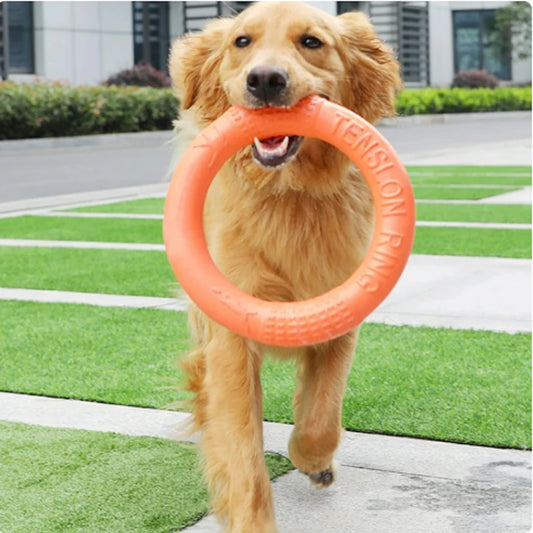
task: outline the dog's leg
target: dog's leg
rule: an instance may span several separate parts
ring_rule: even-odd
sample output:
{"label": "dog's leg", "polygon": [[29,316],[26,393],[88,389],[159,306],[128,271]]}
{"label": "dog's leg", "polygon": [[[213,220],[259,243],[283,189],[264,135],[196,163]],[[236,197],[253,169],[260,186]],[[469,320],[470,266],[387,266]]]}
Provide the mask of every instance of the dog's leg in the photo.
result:
{"label": "dog's leg", "polygon": [[342,402],[346,386],[346,381],[354,353],[358,330],[322,345],[312,347],[298,360],[298,382],[294,399],[295,427],[289,443],[289,454],[294,465],[302,472],[308,474],[312,482],[321,487],[330,485],[334,480],[333,456],[339,444],[342,432],[341,420]]}
{"label": "dog's leg", "polygon": [[217,516],[230,533],[275,533],[272,492],[263,454],[262,409],[262,392],[260,378],[261,355],[250,342],[222,328],[218,328],[205,350],[206,362],[206,371],[203,390],[205,402],[205,419],[202,426],[201,441],[205,464],[205,473],[210,490],[212,506]]}

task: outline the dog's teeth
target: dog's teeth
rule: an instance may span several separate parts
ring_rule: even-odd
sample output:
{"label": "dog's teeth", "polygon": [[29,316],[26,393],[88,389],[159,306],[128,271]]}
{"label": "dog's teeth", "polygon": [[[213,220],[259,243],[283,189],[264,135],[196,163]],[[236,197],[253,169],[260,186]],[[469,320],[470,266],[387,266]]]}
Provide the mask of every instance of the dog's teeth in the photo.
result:
{"label": "dog's teeth", "polygon": [[256,137],[254,137],[254,144],[259,154],[262,155],[263,151],[263,147],[261,141]]}
{"label": "dog's teeth", "polygon": [[254,144],[257,150],[259,155],[264,158],[280,157],[284,156],[287,152],[289,144],[289,137],[285,136],[282,142],[275,146],[269,146],[269,144],[261,142],[256,136],[254,139]]}

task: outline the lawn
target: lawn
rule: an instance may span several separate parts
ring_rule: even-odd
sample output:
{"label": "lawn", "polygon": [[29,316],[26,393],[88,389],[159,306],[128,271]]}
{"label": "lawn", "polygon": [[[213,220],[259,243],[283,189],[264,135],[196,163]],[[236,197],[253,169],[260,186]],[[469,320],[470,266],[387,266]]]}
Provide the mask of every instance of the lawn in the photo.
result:
{"label": "lawn", "polygon": [[412,166],[407,168],[414,191],[417,200],[468,200],[473,201],[516,190],[524,186],[531,185],[531,167],[519,166]]}
{"label": "lawn", "polygon": [[416,174],[410,175],[410,180],[413,185],[472,185],[481,186],[486,185],[507,187],[510,186],[524,186],[531,185],[531,176],[512,176],[503,178],[497,175],[473,174],[467,174],[463,175],[459,174],[446,175],[441,174],[431,175],[414,173]]}
{"label": "lawn", "polygon": [[[0,531],[7,533],[76,533],[99,532],[128,533],[132,532],[165,533],[178,530],[194,523],[208,511],[207,494],[199,469],[193,466],[197,461],[196,452],[189,446],[161,439],[62,429],[52,429],[0,422],[0,487]],[[266,459],[271,477],[276,477],[291,469],[289,460],[277,455],[267,455]]]}
{"label": "lawn", "polygon": [[104,242],[149,243],[162,244],[162,220],[157,220],[102,218],[73,218],[46,216],[22,216],[0,219],[0,238],[85,241]]}
{"label": "lawn", "polygon": [[162,214],[165,200],[164,198],[148,198],[144,199],[106,203],[90,206],[86,206],[73,209],[66,211],[104,213],[119,213],[142,214]]}
{"label": "lawn", "polygon": [[[349,429],[518,448],[530,447],[530,335],[407,327],[367,324],[363,328],[345,399],[343,424]],[[185,314],[167,311],[92,307],[80,305],[46,304],[22,302],[0,302],[0,322],[11,335],[0,338],[0,390],[150,407],[159,407],[186,397],[174,389],[181,376],[174,363],[180,353],[184,353],[189,346]],[[294,387],[294,367],[289,363],[270,361],[264,367],[265,419],[284,422],[292,422],[292,394]]]}
{"label": "lawn", "polygon": [[531,166],[510,165],[439,165],[435,166],[411,165],[406,167],[410,176],[447,176],[452,178],[473,176],[480,177],[495,176],[499,178],[504,182],[506,178],[513,177],[523,177],[531,179],[532,171]]}
{"label": "lawn", "polygon": [[444,227],[417,227],[413,252],[416,254],[494,257],[521,258],[531,258],[531,230],[522,229],[518,230]]}
{"label": "lawn", "polygon": [[429,186],[413,185],[414,195],[417,200],[427,199],[448,200],[477,200],[517,190],[521,187],[463,187],[450,185],[434,186]]}
{"label": "lawn", "polygon": [[422,221],[437,221],[503,223],[531,223],[532,219],[531,205],[510,205],[488,204],[460,204],[438,203],[418,203],[416,206],[416,219]]}
{"label": "lawn", "polygon": [[62,290],[66,291],[170,297],[179,288],[164,252],[154,251],[97,250],[0,247],[0,287],[9,287]]}

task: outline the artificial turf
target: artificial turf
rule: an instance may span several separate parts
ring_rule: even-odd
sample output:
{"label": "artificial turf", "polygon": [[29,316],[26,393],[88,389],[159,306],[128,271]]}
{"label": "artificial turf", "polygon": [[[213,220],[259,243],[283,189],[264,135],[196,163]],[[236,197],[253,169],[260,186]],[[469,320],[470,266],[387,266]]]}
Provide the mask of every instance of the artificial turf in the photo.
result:
{"label": "artificial turf", "polygon": [[440,227],[417,227],[413,253],[431,255],[449,255],[487,257],[520,258],[531,258],[531,230],[470,228]]}
{"label": "artificial turf", "polygon": [[152,251],[147,252],[120,250],[100,250],[0,247],[0,287],[8,287],[61,290],[66,291],[170,297],[177,290],[178,285],[164,252]]}
{"label": "artificial turf", "polygon": [[[159,439],[144,437],[130,437],[114,434],[62,429],[54,429],[0,422],[0,520],[0,531],[7,533],[22,533],[33,532],[46,533],[131,532],[164,533],[176,531],[194,523],[208,511],[207,492],[196,464],[196,452],[189,446]],[[291,470],[290,461],[278,455],[267,455],[266,460],[272,478]]]}
{"label": "artificial turf", "polygon": [[106,308],[80,305],[47,304],[0,301],[2,328],[10,334],[0,337],[0,390],[129,405],[161,407],[185,397],[176,391],[181,375],[175,363],[180,354],[187,351],[189,344],[185,313],[139,309]]}
{"label": "artificial turf", "polygon": [[71,209],[66,211],[104,213],[119,213],[142,214],[162,214],[165,200],[164,198],[147,198],[143,199],[99,204],[92,206],[87,206]]}
{"label": "artificial turf", "polygon": [[[343,411],[343,425],[350,430],[399,435],[504,447],[531,448],[531,335],[462,330],[402,327],[366,323],[362,328],[354,361],[348,380]],[[285,367],[286,363],[276,362],[264,367],[265,419],[292,422],[292,414],[287,407],[290,403],[292,375]]]}
{"label": "artificial turf", "polygon": [[457,175],[462,176],[468,176],[475,175],[480,176],[495,175],[503,178],[511,176],[520,176],[531,177],[532,167],[524,165],[410,165],[406,167],[409,175],[449,176],[452,177]]}
{"label": "artificial turf", "polygon": [[463,204],[437,203],[418,203],[416,206],[416,216],[417,220],[426,221],[439,221],[501,223],[531,223],[532,219],[531,205],[477,204],[473,203]]}
{"label": "artificial turf", "polygon": [[102,218],[76,218],[45,216],[21,216],[0,219],[0,238],[29,239],[109,242],[144,243],[162,244],[162,220]]}
{"label": "artificial turf", "polygon": [[[478,204],[474,203],[462,204],[438,203],[418,203],[416,207],[418,220],[477,222],[514,223],[531,223],[531,206],[523,205]],[[76,209],[78,211],[101,213],[163,214],[164,199],[148,199],[146,200],[136,200]]]}
{"label": "artificial turf", "polygon": [[[365,324],[362,329],[354,366],[350,374],[344,406],[343,424],[350,430],[385,433],[490,445],[522,448],[531,446],[530,399],[531,335]],[[186,397],[173,388],[180,380],[180,373],[173,361],[189,348],[185,314],[159,310],[143,310],[19,302],[0,302],[0,323],[10,334],[0,338],[0,390],[151,407],[160,407]],[[292,392],[294,388],[294,365],[268,360],[263,369],[264,408],[266,420],[292,422]]]}
{"label": "artificial turf", "polygon": [[430,199],[443,200],[478,200],[517,190],[521,187],[485,187],[481,186],[477,187],[474,186],[470,187],[450,186],[444,185],[440,186],[422,185],[414,185],[413,188],[416,200],[426,200]]}
{"label": "artificial turf", "polygon": [[410,180],[413,185],[451,185],[449,186],[457,185],[496,186],[508,187],[509,186],[526,186],[531,185],[531,176],[515,176],[503,177],[496,175],[478,175],[474,174],[458,175],[441,175],[443,174],[429,175],[425,174],[419,175],[415,174],[410,176]]}

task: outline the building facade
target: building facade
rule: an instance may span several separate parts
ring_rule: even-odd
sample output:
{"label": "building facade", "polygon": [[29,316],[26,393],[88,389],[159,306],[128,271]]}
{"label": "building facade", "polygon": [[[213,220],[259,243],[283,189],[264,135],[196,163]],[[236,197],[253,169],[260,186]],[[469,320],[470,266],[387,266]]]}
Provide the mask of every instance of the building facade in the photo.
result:
{"label": "building facade", "polygon": [[[30,81],[36,78],[66,82],[76,85],[100,83],[113,74],[142,61],[148,62],[157,68],[165,70],[170,42],[184,33],[200,30],[210,18],[228,16],[245,8],[250,2],[207,2],[199,1],[177,2],[50,1],[40,2],[8,1],[0,3],[0,74],[3,79]],[[456,71],[470,69],[487,69],[505,83],[523,84],[531,82],[531,59],[518,59],[508,50],[500,50],[491,40],[496,10],[510,2],[488,1],[469,1],[391,2],[385,1],[339,2],[327,1],[308,2],[334,15],[356,9],[367,12],[381,37],[396,51],[401,64],[405,85],[415,87],[433,86],[448,87]]]}

